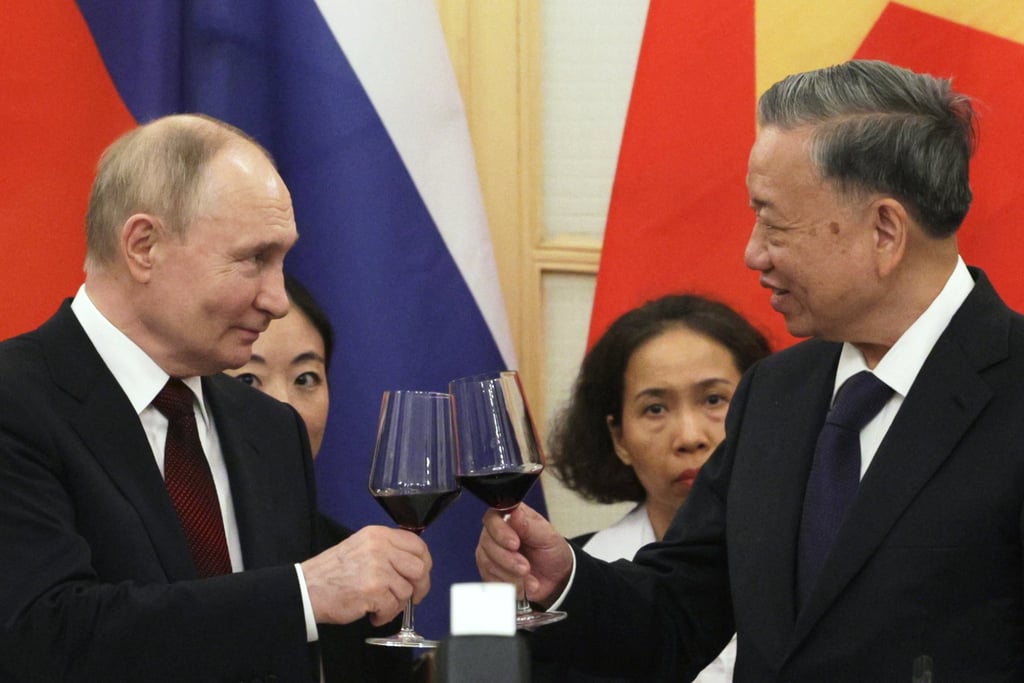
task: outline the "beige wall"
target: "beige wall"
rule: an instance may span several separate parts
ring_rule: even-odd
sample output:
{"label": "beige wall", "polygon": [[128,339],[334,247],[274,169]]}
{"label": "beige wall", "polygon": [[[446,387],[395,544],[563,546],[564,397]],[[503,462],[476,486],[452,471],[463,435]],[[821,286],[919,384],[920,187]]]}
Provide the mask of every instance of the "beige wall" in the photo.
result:
{"label": "beige wall", "polygon": [[[552,414],[565,401],[583,355],[611,185],[647,4],[647,0],[619,0],[597,3],[582,0],[436,0],[466,109],[520,371],[545,435]],[[571,535],[607,526],[630,506],[588,506],[546,474],[544,484],[550,516],[564,534]]]}

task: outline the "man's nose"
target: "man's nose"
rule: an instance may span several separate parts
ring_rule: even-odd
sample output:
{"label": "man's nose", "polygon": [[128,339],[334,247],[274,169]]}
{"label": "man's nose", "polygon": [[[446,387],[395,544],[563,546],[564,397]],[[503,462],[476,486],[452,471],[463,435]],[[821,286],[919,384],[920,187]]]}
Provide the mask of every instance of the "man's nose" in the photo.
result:
{"label": "man's nose", "polygon": [[290,307],[290,303],[285,288],[283,270],[276,268],[273,272],[269,272],[264,276],[262,286],[255,303],[256,307],[266,312],[274,319],[280,318],[287,314]]}
{"label": "man's nose", "polygon": [[770,268],[770,262],[767,255],[767,251],[765,241],[764,230],[755,222],[746,246],[744,254],[744,263],[750,269],[763,272]]}

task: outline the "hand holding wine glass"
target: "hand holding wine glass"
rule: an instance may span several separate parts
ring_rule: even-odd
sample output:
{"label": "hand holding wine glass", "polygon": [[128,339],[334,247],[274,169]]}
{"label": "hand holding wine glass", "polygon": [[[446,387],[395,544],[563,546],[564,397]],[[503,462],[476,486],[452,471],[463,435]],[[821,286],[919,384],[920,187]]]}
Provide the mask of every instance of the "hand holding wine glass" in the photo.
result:
{"label": "hand holding wine glass", "polygon": [[[453,380],[449,385],[454,413],[458,447],[457,471],[459,484],[499,512],[507,514],[518,506],[544,469],[543,453],[528,408],[518,373],[514,371],[504,371]],[[517,602],[517,627],[531,629],[565,619],[565,613],[555,611],[541,612],[532,610],[524,586],[519,586],[519,598]]]}
{"label": "hand holding wine glass", "polygon": [[[459,495],[455,474],[455,449],[449,394],[414,391],[391,391],[384,393],[369,480],[370,492],[398,526],[419,534]],[[387,638],[367,638],[368,643],[378,645],[425,648],[437,647],[438,642],[426,639],[414,631],[412,603],[408,601],[405,608],[402,627],[398,633]]]}

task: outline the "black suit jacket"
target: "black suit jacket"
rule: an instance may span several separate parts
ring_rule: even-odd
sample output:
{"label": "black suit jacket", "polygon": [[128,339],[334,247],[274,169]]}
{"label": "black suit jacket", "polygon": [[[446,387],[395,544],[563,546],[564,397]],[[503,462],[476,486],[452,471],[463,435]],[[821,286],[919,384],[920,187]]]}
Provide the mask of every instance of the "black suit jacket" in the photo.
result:
{"label": "black suit jacket", "polygon": [[633,563],[604,564],[579,551],[576,579],[564,606],[570,618],[535,633],[533,646],[538,657],[565,658],[581,667],[648,680],[688,680],[725,645],[734,626],[739,637],[735,681],[911,681],[915,658],[930,655],[936,681],[1024,681],[1024,565],[1022,551],[1024,503],[1024,319],[1006,308],[981,272],[972,270],[977,284],[929,355],[866,474],[813,595],[799,613],[795,606],[796,545],[803,494],[816,440],[830,400],[841,345],[812,340],[767,358],[746,374],[732,402],[725,441],[705,467],[663,542],[641,550]]}
{"label": "black suit jacket", "polygon": [[306,433],[296,412],[224,375],[203,378],[204,391],[216,424],[228,470],[246,572],[199,581],[181,528],[137,415],[66,304],[37,331],[0,344],[0,680],[5,681],[309,681],[316,676],[315,650],[307,643],[299,585],[293,565],[317,551],[317,513],[312,465]]}

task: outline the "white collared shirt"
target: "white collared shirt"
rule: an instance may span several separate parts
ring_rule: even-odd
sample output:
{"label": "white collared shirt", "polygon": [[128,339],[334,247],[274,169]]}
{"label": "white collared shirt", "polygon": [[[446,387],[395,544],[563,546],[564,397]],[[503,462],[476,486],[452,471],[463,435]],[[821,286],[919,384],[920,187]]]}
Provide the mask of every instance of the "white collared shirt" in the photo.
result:
{"label": "white collared shirt", "polygon": [[[974,281],[962,259],[958,257],[957,264],[943,288],[929,306],[884,355],[872,372],[895,391],[893,395],[878,414],[861,431],[861,478],[865,473],[918,374],[937,341],[974,287]],[[848,342],[843,344],[833,390],[833,399],[840,386],[853,375],[868,368],[862,353]]]}
{"label": "white collared shirt", "polygon": [[[83,284],[79,289],[71,305],[72,310],[95,348],[138,414],[150,445],[159,470],[163,476],[168,420],[151,404],[170,377],[143,350],[103,316],[90,299]],[[196,397],[194,404],[199,438],[210,467],[218,497],[232,569],[237,572],[243,569],[242,554],[229,479],[218,434],[203,395],[201,379],[197,376],[182,379]]]}
{"label": "white collared shirt", "polygon": [[631,559],[641,547],[657,540],[645,504],[641,503],[615,524],[597,532],[583,545],[583,549],[592,556],[610,562],[623,558]]}

